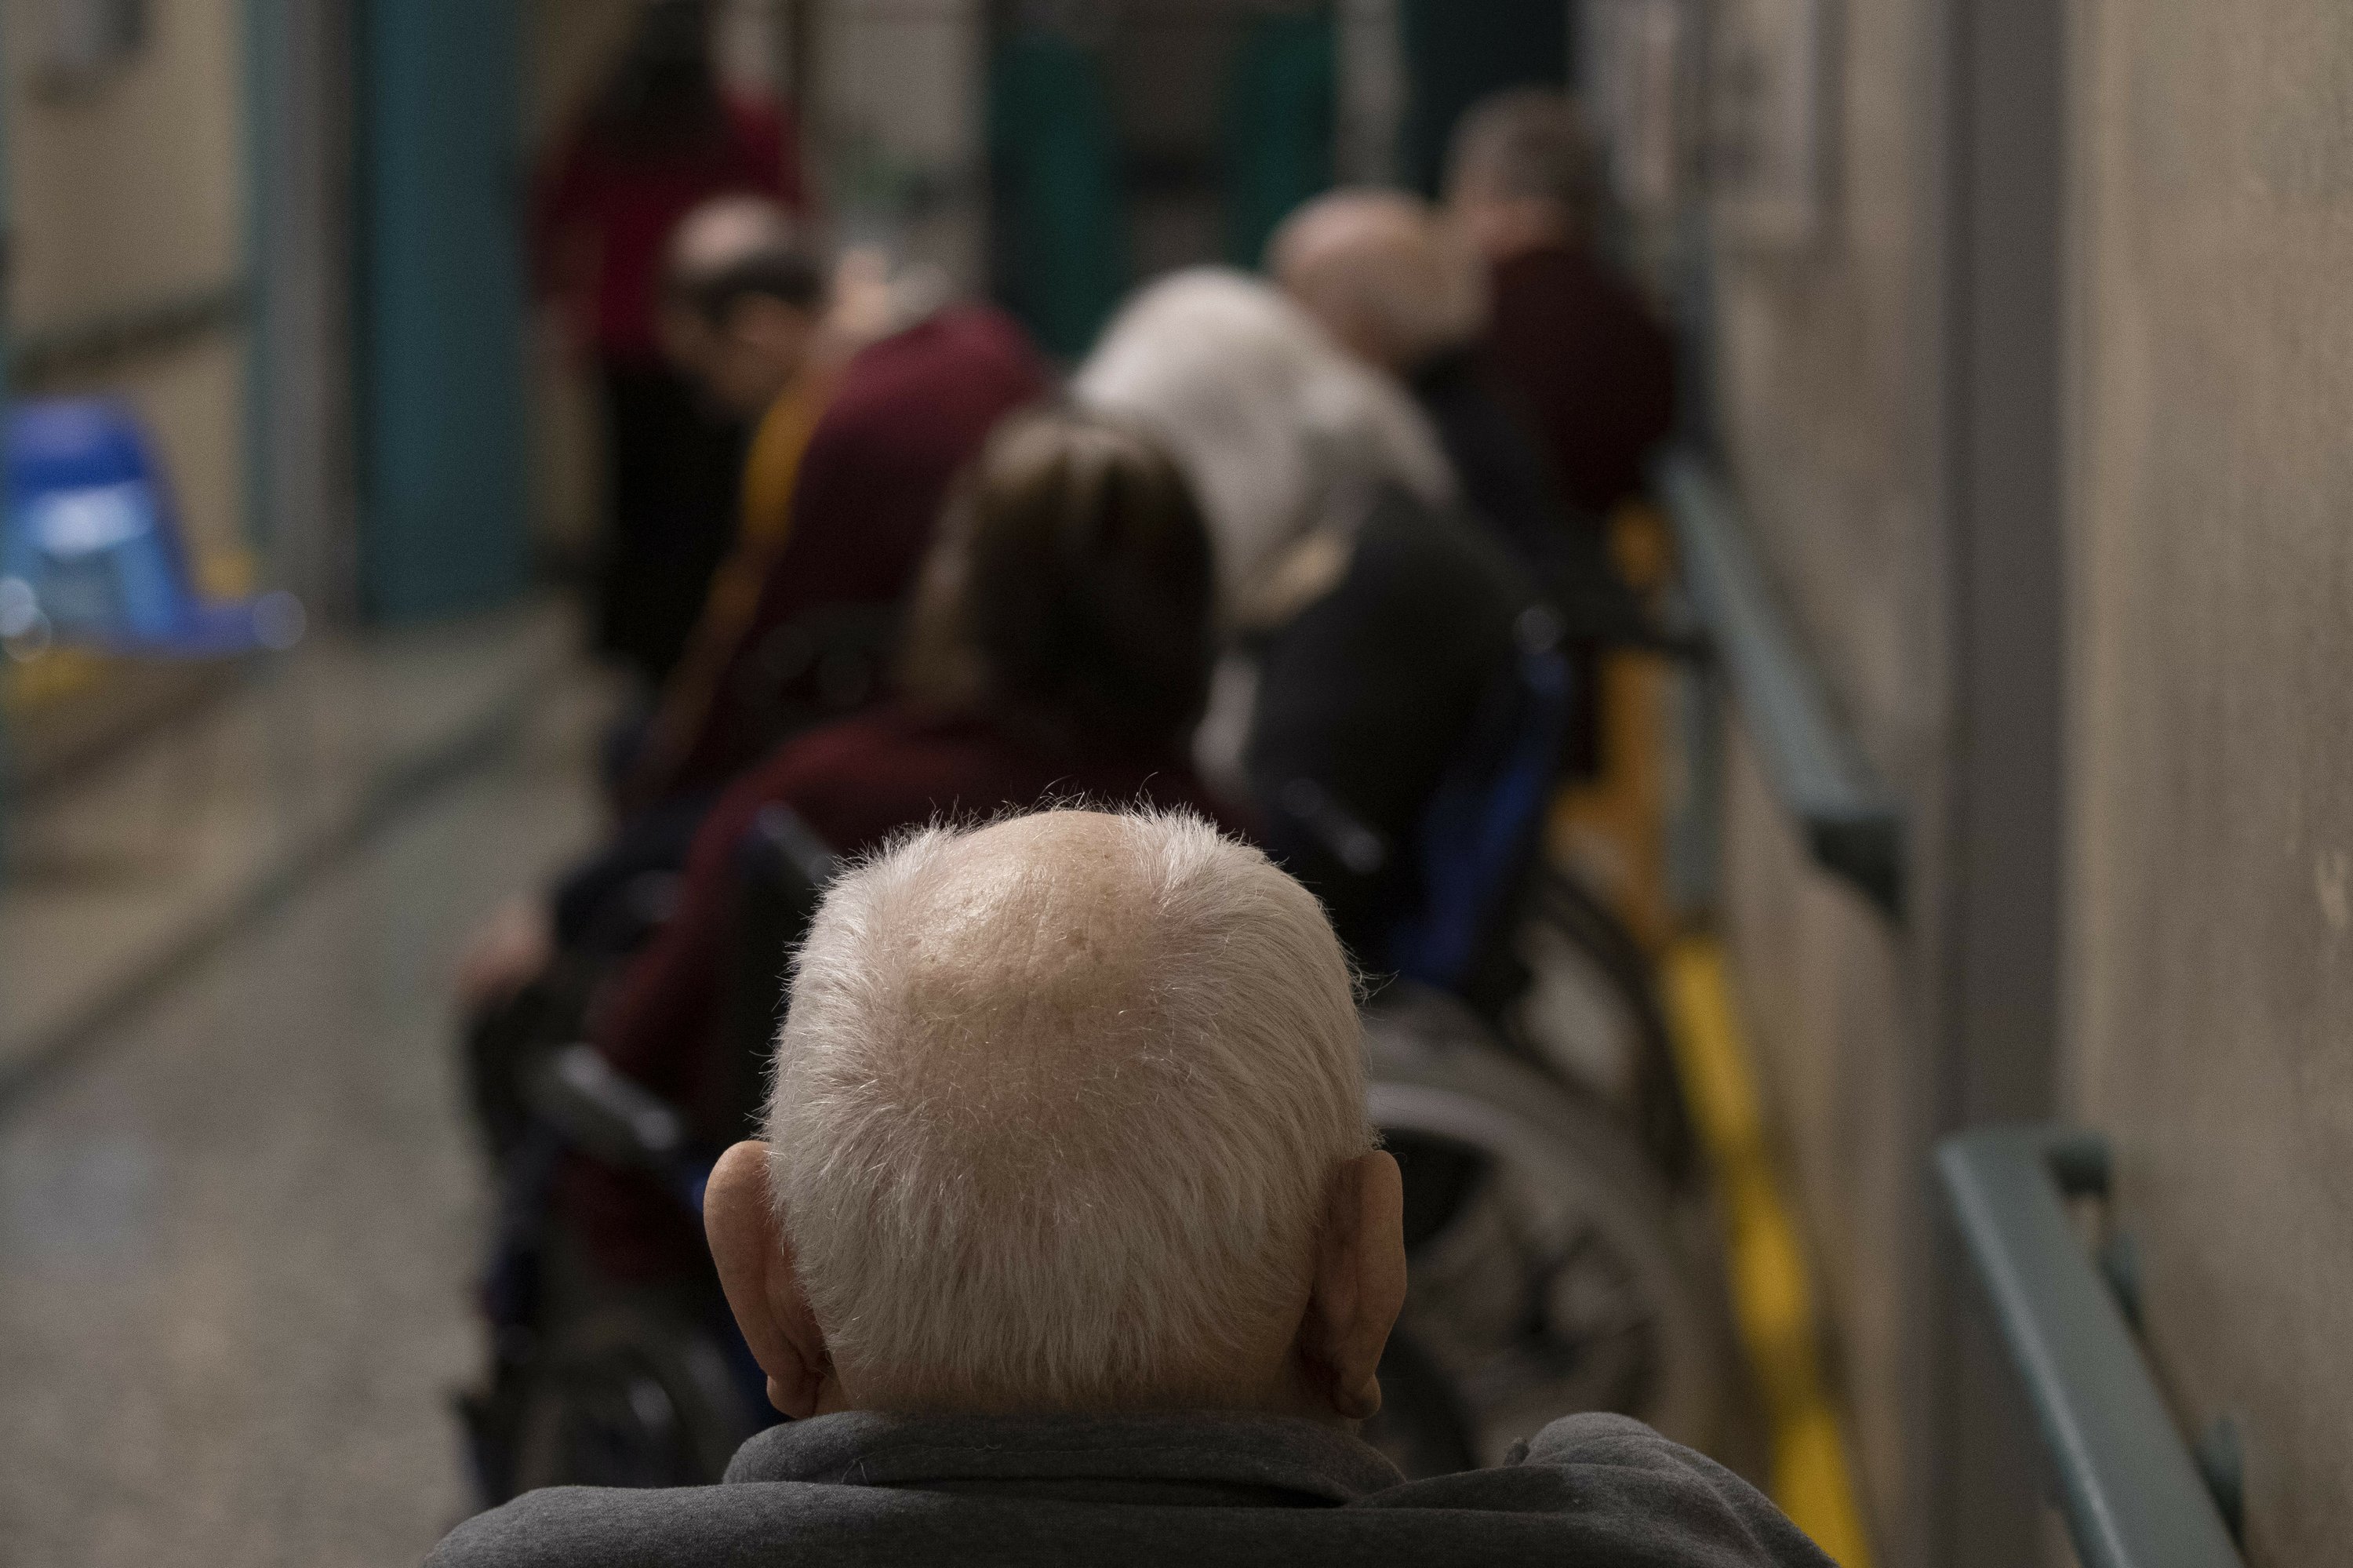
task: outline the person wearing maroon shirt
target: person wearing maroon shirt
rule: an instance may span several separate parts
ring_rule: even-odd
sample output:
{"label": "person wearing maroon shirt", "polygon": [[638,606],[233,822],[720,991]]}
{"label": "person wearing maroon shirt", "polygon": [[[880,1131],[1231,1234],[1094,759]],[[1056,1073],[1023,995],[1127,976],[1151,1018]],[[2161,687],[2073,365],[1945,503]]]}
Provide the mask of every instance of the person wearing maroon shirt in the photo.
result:
{"label": "person wearing maroon shirt", "polygon": [[[1186,748],[1207,700],[1212,650],[1213,570],[1209,538],[1187,485],[1170,460],[1148,439],[1105,417],[1055,410],[1016,420],[996,435],[924,563],[902,660],[902,691],[887,704],[788,742],[725,792],[695,839],[674,917],[622,976],[592,1024],[591,1040],[617,1069],[692,1113],[733,1076],[720,1032],[736,848],[765,807],[786,805],[839,855],[860,855],[911,824],[976,818],[1069,800],[1191,809],[1232,825],[1234,819],[1195,777]],[[672,1200],[641,1178],[580,1158],[565,1172],[561,1196],[600,1273],[617,1281],[651,1281],[703,1266],[701,1234]]]}
{"label": "person wearing maroon shirt", "polygon": [[762,586],[756,608],[712,678],[691,691],[668,691],[643,757],[624,784],[624,804],[637,809],[722,786],[774,745],[785,714],[844,700],[812,689],[826,677],[821,658],[796,676],[785,653],[797,636],[822,637],[823,623],[864,612],[886,617],[904,600],[935,529],[947,487],[1008,413],[1047,395],[1046,372],[1019,326],[992,306],[946,304],[860,349],[840,370],[797,465],[785,540]]}
{"label": "person wearing maroon shirt", "polygon": [[607,81],[544,160],[533,189],[532,236],[537,287],[561,308],[574,347],[593,359],[605,413],[609,535],[599,570],[597,644],[658,684],[681,652],[709,579],[732,538],[743,433],[738,423],[704,407],[664,358],[657,318],[666,245],[681,217],[715,196],[761,196],[797,210],[805,199],[792,122],[775,105],[723,90],[710,55],[710,8],[705,0],[653,0]]}
{"label": "person wearing maroon shirt", "polygon": [[[874,339],[827,374],[830,387],[792,477],[782,544],[772,551],[752,614],[724,628],[723,647],[697,633],[692,657],[666,686],[657,711],[620,770],[617,822],[604,844],[565,872],[550,895],[509,899],[471,940],[458,980],[461,1008],[478,1030],[497,1017],[561,953],[597,945],[596,933],[631,925],[632,891],[650,874],[675,872],[715,795],[812,713],[861,707],[881,694],[862,673],[888,650],[876,635],[896,619],[935,529],[951,482],[1008,412],[1046,395],[1046,373],[1021,330],[1007,314],[988,307],[951,303],[930,311],[902,302]],[[861,672],[847,691],[834,675],[841,664]]]}
{"label": "person wearing maroon shirt", "polygon": [[1599,150],[1576,104],[1556,91],[1520,88],[1492,98],[1467,113],[1454,138],[1448,177],[1448,208],[1492,268],[1491,316],[1482,355],[1487,371],[1514,394],[1546,445],[1565,499],[1573,510],[1600,519],[1643,489],[1647,453],[1671,432],[1674,405],[1672,340],[1642,296],[1597,253],[1593,244],[1603,196]]}

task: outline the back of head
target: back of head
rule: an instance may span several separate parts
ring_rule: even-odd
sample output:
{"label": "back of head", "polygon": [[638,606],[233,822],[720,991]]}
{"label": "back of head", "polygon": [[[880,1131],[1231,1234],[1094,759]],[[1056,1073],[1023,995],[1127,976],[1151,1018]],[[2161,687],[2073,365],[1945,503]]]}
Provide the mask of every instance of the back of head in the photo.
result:
{"label": "back of head", "polygon": [[666,244],[665,275],[674,285],[690,286],[710,278],[749,255],[793,248],[801,242],[800,227],[786,209],[771,198],[746,194],[730,194],[712,197],[695,206],[678,222]]}
{"label": "back of head", "polygon": [[815,311],[827,292],[824,265],[805,228],[779,205],[765,197],[732,194],[712,199],[691,209],[674,229],[667,248],[665,290],[671,303],[691,309],[710,325],[718,326],[733,305],[750,295],[770,298],[802,311]]}
{"label": "back of head", "polygon": [[1394,372],[1409,373],[1440,353],[1471,342],[1484,325],[1484,281],[1474,255],[1426,200],[1409,192],[1363,187],[1334,191],[1301,206],[1278,228],[1268,247],[1268,269],[1280,283],[1342,344],[1369,362]]}
{"label": "back of head", "polygon": [[920,693],[1044,724],[1085,743],[1149,750],[1180,747],[1207,701],[1214,584],[1210,542],[1187,483],[1170,458],[1146,434],[1101,416],[1064,408],[1015,418],[995,432],[927,559],[914,608],[909,675]]}
{"label": "back of head", "polygon": [[1137,419],[1166,443],[1193,483],[1217,546],[1220,590],[1229,607],[1242,600],[1288,545],[1319,525],[1335,522],[1335,499],[1351,488],[1387,483],[1402,486],[1434,505],[1452,498],[1454,479],[1430,425],[1399,387],[1351,358],[1303,312],[1268,283],[1230,270],[1198,267],[1146,286],[1113,321],[1071,384],[1082,403]]}
{"label": "back of head", "polygon": [[865,1407],[911,1410],[1216,1408],[1262,1369],[1240,1364],[1308,1299],[1311,1248],[1334,1171],[1371,1146],[1350,974],[1314,897],[1254,851],[1188,816],[1063,810],[1015,819],[973,833],[934,828],[902,840],[834,884],[798,956],[769,1111],[770,1181],[801,1286],[844,1383]]}
{"label": "back of head", "polygon": [[1452,138],[1447,171],[1447,199],[1455,205],[1523,203],[1553,208],[1570,232],[1590,234],[1598,219],[1607,193],[1599,143],[1583,111],[1572,98],[1554,90],[1525,87],[1496,94],[1466,111]]}

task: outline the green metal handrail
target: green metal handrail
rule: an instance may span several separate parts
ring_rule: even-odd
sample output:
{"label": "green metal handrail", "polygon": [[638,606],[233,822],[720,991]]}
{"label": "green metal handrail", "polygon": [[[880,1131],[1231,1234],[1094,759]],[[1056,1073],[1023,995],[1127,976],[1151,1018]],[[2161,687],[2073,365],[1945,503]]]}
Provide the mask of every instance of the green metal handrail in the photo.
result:
{"label": "green metal handrail", "polygon": [[1673,526],[1685,581],[1778,799],[1801,827],[1814,857],[1824,868],[1846,878],[1892,916],[1902,914],[1905,867],[1905,819],[1901,804],[1838,721],[1822,682],[1806,658],[1751,545],[1726,489],[1697,456],[1681,450],[1671,451],[1657,471],[1660,493]]}
{"label": "green metal handrail", "polygon": [[1936,1149],[1936,1162],[1966,1247],[2034,1415],[2043,1450],[2054,1472],[2058,1499],[2084,1568],[2242,1568],[2242,1560],[2215,1499],[2175,1429],[2119,1302],[2100,1277],[2064,1207],[2065,1196],[2106,1195],[2110,1163],[2107,1143],[2097,1134],[2048,1126],[2001,1126],[1947,1138]]}

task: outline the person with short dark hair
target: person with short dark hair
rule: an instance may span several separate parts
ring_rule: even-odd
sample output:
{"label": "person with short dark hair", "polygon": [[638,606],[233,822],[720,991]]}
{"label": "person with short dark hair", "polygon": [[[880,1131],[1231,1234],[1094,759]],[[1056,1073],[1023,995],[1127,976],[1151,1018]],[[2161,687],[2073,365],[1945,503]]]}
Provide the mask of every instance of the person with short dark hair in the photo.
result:
{"label": "person with short dark hair", "polygon": [[[765,807],[788,805],[837,854],[860,855],[907,825],[1073,798],[1220,810],[1187,762],[1185,748],[1207,699],[1214,596],[1211,544],[1187,483],[1151,440],[1113,419],[1065,410],[1019,418],[997,434],[949,510],[916,589],[899,693],[892,702],[789,742],[727,791],[696,834],[675,916],[624,975],[594,1029],[594,1042],[621,1072],[691,1107],[728,1080],[715,1034],[733,911],[730,877],[735,848]],[[600,1265],[610,1276],[638,1280],[693,1266],[702,1245],[668,1198],[636,1178],[583,1164],[566,1189]]]}
{"label": "person with short dark hair", "polygon": [[1556,90],[1519,88],[1490,98],[1467,113],[1455,132],[1447,176],[1446,207],[1492,269],[1491,313],[1482,357],[1498,380],[1514,391],[1541,437],[1568,502],[1589,514],[1605,518],[1622,502],[1643,492],[1645,457],[1671,431],[1674,412],[1672,339],[1638,290],[1615,272],[1596,248],[1606,191],[1600,147],[1575,101]]}

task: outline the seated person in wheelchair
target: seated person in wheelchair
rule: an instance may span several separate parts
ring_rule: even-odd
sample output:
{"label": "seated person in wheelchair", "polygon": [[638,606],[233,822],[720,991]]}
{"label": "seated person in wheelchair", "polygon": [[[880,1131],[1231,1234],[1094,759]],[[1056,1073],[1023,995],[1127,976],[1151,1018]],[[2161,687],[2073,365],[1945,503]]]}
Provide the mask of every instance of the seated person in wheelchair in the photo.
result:
{"label": "seated person in wheelchair", "polygon": [[727,1299],[786,1421],[744,1444],[721,1485],[662,1489],[543,1489],[459,1526],[429,1560],[447,1568],[749,1563],[1493,1563],[1827,1566],[1828,1561],[1763,1497],[1730,1472],[1625,1416],[1577,1414],[1550,1424],[1502,1467],[1408,1483],[1356,1430],[1382,1403],[1377,1366],[1407,1291],[1399,1171],[1367,1126],[1365,1065],[1349,965],[1314,898],[1263,856],[1188,812],[1050,810],[973,831],[936,825],[893,840],[834,882],[798,954],[761,1141],[732,1147],[708,1184],[704,1216]]}
{"label": "seated person in wheelchair", "polygon": [[670,353],[713,400],[757,420],[746,461],[738,545],[719,571],[687,651],[640,735],[614,762],[620,814],[611,839],[565,877],[552,896],[512,899],[475,939],[459,974],[460,1009],[478,1020],[505,1006],[562,953],[628,951],[650,922],[636,906],[679,869],[697,825],[722,787],[791,730],[864,706],[881,694],[877,677],[948,486],[1005,414],[1046,394],[1044,372],[1018,325],[994,308],[952,302],[919,275],[890,284],[870,254],[846,256],[827,280],[822,258],[782,210],[751,198],[723,197],[689,214],[672,241],[662,334]]}
{"label": "seated person in wheelchair", "polygon": [[1213,782],[1236,780],[1264,821],[1268,847],[1324,901],[1345,945],[1369,968],[1454,986],[1460,975],[1424,971],[1407,927],[1431,906],[1431,811],[1484,731],[1511,720],[1523,656],[1550,653],[1560,624],[1509,551],[1461,508],[1456,478],[1428,420],[1398,385],[1345,355],[1300,308],[1268,284],[1235,272],[1200,268],[1152,284],[1115,318],[1073,384],[1082,400],[1139,420],[1166,442],[1195,483],[1218,545],[1223,624],[1230,641],[1198,750]]}
{"label": "seated person in wheelchair", "polygon": [[1468,511],[1496,532],[1575,624],[1596,635],[1645,633],[1641,609],[1609,557],[1600,518],[1579,512],[1569,501],[1518,398],[1477,357],[1488,313],[1487,286],[1481,260],[1469,242],[1426,199],[1400,190],[1358,188],[1335,191],[1305,203],[1282,222],[1268,247],[1269,268],[1282,288],[1356,358],[1403,385],[1429,418],[1459,478]]}
{"label": "seated person in wheelchair", "polygon": [[[837,855],[860,855],[908,826],[1079,797],[1219,811],[1184,753],[1207,696],[1213,587],[1209,540],[1185,479],[1149,438],[1098,416],[1055,410],[1016,418],[992,438],[975,473],[951,505],[917,589],[897,698],[789,742],[725,793],[694,841],[675,916],[621,976],[594,1022],[591,1038],[617,1069],[714,1127],[723,1144],[743,1130],[729,1054],[744,1047],[720,1036],[736,905],[733,875],[738,847],[765,809],[786,805]],[[639,1177],[582,1161],[565,1181],[565,1199],[602,1268],[622,1278],[702,1267],[702,1241],[666,1197]]]}

